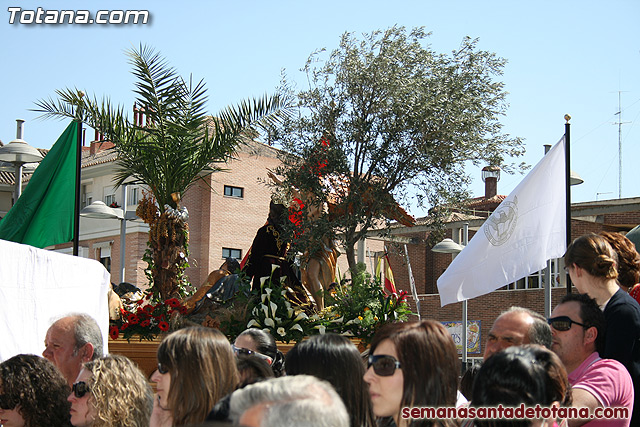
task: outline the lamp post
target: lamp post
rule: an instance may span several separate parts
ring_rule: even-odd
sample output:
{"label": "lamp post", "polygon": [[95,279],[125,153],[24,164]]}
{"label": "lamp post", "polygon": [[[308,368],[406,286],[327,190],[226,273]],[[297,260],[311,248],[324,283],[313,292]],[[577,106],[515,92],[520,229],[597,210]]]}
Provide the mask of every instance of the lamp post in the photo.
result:
{"label": "lamp post", "polygon": [[[452,260],[455,259],[456,255],[461,252],[468,243],[468,223],[464,223],[462,241],[463,239],[462,246],[451,239],[447,238],[435,245],[431,250],[437,253],[448,253],[452,254]],[[462,371],[464,372],[467,367],[467,332],[468,328],[467,321],[467,314],[468,308],[466,298],[462,302],[462,338]]]}
{"label": "lamp post", "polygon": [[15,188],[14,203],[20,197],[22,190],[22,174],[23,166],[27,163],[36,163],[42,161],[43,157],[38,150],[30,145],[22,139],[23,135],[23,129],[24,119],[16,119],[17,125],[16,139],[4,146],[0,148],[0,161],[7,162],[14,165],[15,181]]}
{"label": "lamp post", "polygon": [[127,212],[127,186],[133,183],[126,183],[122,184],[123,190],[123,209],[107,207],[103,201],[95,201],[95,202],[81,210],[80,215],[88,218],[101,219],[120,219],[120,282],[125,282],[126,262],[125,252],[126,248],[126,220],[135,220],[137,217],[134,212]]}

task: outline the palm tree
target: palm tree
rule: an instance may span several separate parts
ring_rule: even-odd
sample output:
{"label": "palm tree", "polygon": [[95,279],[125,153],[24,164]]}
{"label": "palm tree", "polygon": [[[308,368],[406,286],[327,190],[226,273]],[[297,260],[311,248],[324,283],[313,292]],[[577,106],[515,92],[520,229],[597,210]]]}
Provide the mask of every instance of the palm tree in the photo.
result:
{"label": "palm tree", "polygon": [[82,121],[100,132],[105,140],[113,142],[118,154],[115,182],[117,187],[132,178],[147,185],[154,199],[148,197],[138,208],[139,215],[150,224],[150,251],[145,258],[150,264],[150,284],[155,296],[164,299],[180,295],[184,290],[188,232],[184,214],[178,213],[180,196],[205,172],[210,173],[222,169],[223,164],[234,155],[243,138],[256,135],[257,129],[270,129],[290,113],[289,99],[278,95],[243,101],[236,107],[227,107],[214,118],[205,113],[205,104],[207,99],[204,81],[184,80],[168,62],[151,48],[142,45],[138,48],[127,51],[136,81],[135,86],[136,102],[143,110],[146,117],[143,124],[138,116],[131,120],[123,107],[115,107],[107,96],[100,101],[95,96],[90,99],[76,89],[56,90],[57,98],[36,101],[37,109],[46,118],[70,118]]}

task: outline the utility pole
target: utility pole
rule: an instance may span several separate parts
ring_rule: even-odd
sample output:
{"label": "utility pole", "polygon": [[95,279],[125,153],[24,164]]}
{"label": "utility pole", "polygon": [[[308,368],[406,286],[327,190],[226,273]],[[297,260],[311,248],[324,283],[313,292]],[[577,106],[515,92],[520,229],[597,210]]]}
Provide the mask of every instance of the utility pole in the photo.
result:
{"label": "utility pole", "polygon": [[622,122],[621,97],[621,93],[624,91],[618,91],[618,97],[619,105],[618,112],[614,114],[618,116],[618,121],[613,124],[618,124],[618,133],[619,139],[618,143],[619,155],[619,199],[623,198],[622,197],[622,137],[621,128],[622,124],[627,124],[631,122]]}

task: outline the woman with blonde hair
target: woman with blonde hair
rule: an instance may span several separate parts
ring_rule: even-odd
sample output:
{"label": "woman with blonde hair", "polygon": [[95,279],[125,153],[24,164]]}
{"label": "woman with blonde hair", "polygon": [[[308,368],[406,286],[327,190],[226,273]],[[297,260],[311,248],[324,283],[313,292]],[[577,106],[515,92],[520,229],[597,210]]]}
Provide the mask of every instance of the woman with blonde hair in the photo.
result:
{"label": "woman with blonde hair", "polygon": [[150,426],[176,426],[202,423],[216,403],[223,397],[236,389],[239,379],[234,352],[227,338],[217,329],[195,326],[175,331],[166,337],[160,345],[157,352],[158,368],[150,379],[156,383],[157,395],[154,401],[154,408]]}
{"label": "woman with blonde hair", "polygon": [[151,388],[143,373],[139,369],[134,362],[124,356],[118,355],[109,355],[84,364],[68,398],[71,403],[71,422],[74,427],[148,427],[153,404],[153,397]]}

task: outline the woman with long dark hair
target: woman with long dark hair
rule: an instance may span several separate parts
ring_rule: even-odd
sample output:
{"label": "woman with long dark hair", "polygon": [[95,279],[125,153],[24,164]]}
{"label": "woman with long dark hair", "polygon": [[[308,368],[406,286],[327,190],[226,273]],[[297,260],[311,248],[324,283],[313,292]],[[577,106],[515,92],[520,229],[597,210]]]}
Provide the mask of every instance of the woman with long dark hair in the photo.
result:
{"label": "woman with long dark hair", "polygon": [[362,358],[356,346],[345,337],[334,334],[326,334],[313,336],[296,344],[286,355],[286,374],[291,375],[308,374],[327,381],[332,384],[342,399],[350,416],[350,426],[355,427],[367,427],[376,425],[366,384],[363,379],[365,368]]}
{"label": "woman with long dark hair", "polygon": [[451,425],[456,424],[455,420],[441,420],[425,419],[415,420],[403,418],[402,408],[407,407],[456,407],[458,376],[460,369],[456,347],[448,331],[439,322],[432,320],[424,320],[420,322],[395,323],[383,326],[375,335],[371,344],[367,370],[364,379],[369,385],[369,392],[372,402],[374,414],[382,419],[381,425],[414,426]]}

